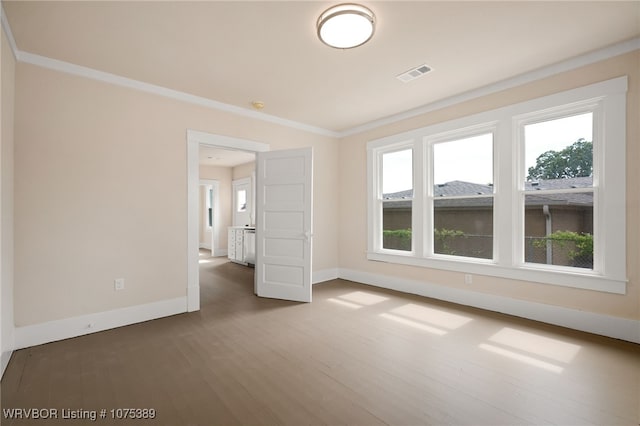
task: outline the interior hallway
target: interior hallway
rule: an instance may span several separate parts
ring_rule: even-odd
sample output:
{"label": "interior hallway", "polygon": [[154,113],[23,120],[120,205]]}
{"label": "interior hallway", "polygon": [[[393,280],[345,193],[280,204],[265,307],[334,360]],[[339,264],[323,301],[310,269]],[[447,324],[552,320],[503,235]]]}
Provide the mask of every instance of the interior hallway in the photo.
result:
{"label": "interior hallway", "polygon": [[[123,408],[155,408],[156,420],[110,420],[110,412],[97,424],[218,425],[308,425],[315,424],[387,425],[608,424],[637,425],[639,420],[640,346],[521,319],[339,280],[314,286],[314,302],[306,305],[253,296],[253,270],[221,258],[211,259],[201,252],[201,312],[190,313],[16,351],[2,381],[2,408],[44,408],[97,410]],[[87,420],[10,421],[3,414],[2,425],[87,424]]]}

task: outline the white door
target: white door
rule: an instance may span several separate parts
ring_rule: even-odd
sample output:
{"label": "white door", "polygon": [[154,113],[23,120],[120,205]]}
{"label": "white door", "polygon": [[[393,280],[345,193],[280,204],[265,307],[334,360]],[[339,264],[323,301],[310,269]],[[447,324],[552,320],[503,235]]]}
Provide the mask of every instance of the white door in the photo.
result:
{"label": "white door", "polygon": [[258,216],[256,226],[256,292],[257,296],[304,302],[311,302],[312,248],[312,193],[313,157],[312,147],[301,149],[265,152],[257,154],[257,172],[256,194]]}

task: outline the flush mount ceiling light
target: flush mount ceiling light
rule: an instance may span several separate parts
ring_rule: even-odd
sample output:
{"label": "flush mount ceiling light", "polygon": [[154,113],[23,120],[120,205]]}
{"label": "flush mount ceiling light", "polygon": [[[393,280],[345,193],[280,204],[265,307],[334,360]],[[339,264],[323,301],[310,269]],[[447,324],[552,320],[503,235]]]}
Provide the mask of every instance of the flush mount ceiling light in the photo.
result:
{"label": "flush mount ceiling light", "polygon": [[331,47],[342,49],[347,49],[359,46],[367,42],[373,35],[375,28],[375,16],[371,10],[361,5],[348,3],[350,4],[340,4],[332,7],[323,12],[318,19],[317,24],[317,34],[321,41]]}
{"label": "flush mount ceiling light", "polygon": [[263,101],[255,100],[256,101],[252,101],[251,104],[255,110],[261,110],[265,107],[265,103]]}

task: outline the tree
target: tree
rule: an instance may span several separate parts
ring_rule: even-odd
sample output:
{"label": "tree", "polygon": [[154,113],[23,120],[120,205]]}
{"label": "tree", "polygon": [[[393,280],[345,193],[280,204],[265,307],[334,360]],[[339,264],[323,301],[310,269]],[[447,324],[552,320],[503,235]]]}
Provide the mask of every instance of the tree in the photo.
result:
{"label": "tree", "polygon": [[554,179],[591,176],[593,171],[593,148],[592,143],[580,137],[577,141],[560,151],[555,151],[551,150],[544,153],[537,157],[535,166],[528,169],[528,174],[527,179],[530,181],[541,179]]}

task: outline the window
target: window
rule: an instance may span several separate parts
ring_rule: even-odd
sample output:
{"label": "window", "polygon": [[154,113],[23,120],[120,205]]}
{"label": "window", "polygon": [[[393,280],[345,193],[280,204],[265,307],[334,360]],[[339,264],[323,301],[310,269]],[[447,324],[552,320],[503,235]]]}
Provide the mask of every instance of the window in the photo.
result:
{"label": "window", "polygon": [[247,210],[247,192],[245,189],[241,189],[236,192],[236,201],[237,203],[236,208],[236,212],[240,212],[239,213],[248,211]]}
{"label": "window", "polygon": [[412,251],[412,240],[411,236],[412,228],[413,180],[413,161],[411,148],[398,151],[381,153],[382,163],[382,191],[380,203],[382,210],[382,248],[386,249],[406,251]]}
{"label": "window", "polygon": [[525,177],[523,191],[524,199],[524,230],[525,262],[593,269],[593,247],[594,229],[593,225],[594,197],[593,142],[593,111],[567,117],[555,118],[524,124]]}
{"label": "window", "polygon": [[433,253],[457,256],[492,259],[493,255],[493,133],[487,133],[479,135],[441,142],[433,143],[433,159],[432,163],[433,177],[433,206],[432,210],[433,224]]}
{"label": "window", "polygon": [[626,292],[625,169],[626,76],[615,79],[369,142],[367,146],[369,198],[368,211],[369,230],[368,259],[618,293]]}
{"label": "window", "polygon": [[208,219],[207,224],[209,228],[213,227],[213,188],[208,188],[207,193],[206,201],[207,209],[207,215]]}

